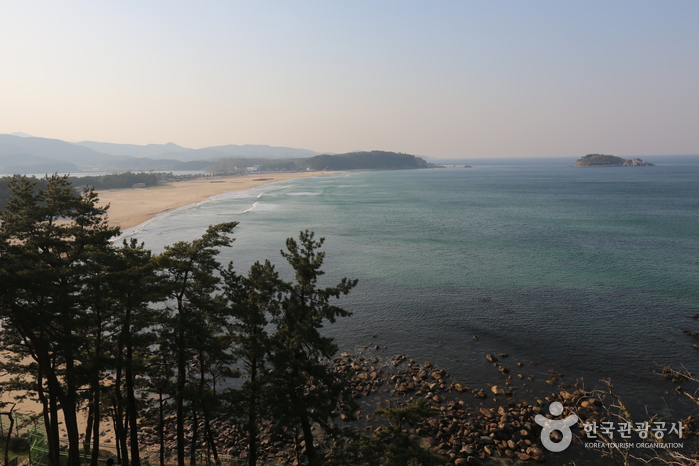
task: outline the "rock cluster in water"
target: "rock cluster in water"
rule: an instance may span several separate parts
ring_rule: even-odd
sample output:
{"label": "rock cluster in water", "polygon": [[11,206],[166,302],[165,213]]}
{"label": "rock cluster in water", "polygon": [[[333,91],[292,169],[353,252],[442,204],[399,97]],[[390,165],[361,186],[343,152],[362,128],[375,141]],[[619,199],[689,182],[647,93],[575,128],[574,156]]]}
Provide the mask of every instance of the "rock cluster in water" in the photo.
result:
{"label": "rock cluster in water", "polygon": [[[515,379],[534,380],[534,376],[517,373],[514,379],[511,372],[522,372],[524,364],[519,362],[511,368],[501,363],[509,356],[505,354],[489,354],[485,357],[504,378],[502,383],[485,387],[471,387],[452,381],[448,373],[428,362],[419,363],[401,354],[388,359],[344,353],[332,361],[336,372],[350,376],[350,392],[360,407],[353,418],[342,415],[337,422],[345,429],[360,429],[375,433],[388,422],[373,413],[379,406],[405,406],[408,402],[421,398],[426,399],[427,405],[439,413],[408,431],[412,438],[417,439],[454,465],[466,465],[477,464],[491,457],[521,461],[544,462],[547,454],[540,444],[541,427],[533,420],[537,413],[552,418],[546,408],[556,400],[566,407],[563,417],[574,411],[579,418],[578,427],[582,433],[584,422],[602,420],[607,413],[602,402],[581,385],[562,385],[559,380],[564,375],[555,370],[549,370],[550,377],[544,383],[558,388],[550,396],[534,397],[531,402],[515,398]],[[297,446],[294,432],[276,430],[271,422],[263,422],[261,426],[259,452],[260,460],[282,464],[300,464],[299,453],[303,448],[303,442]],[[229,420],[217,419],[212,425],[221,454],[237,458],[246,458],[247,434],[243,426]],[[155,427],[143,427],[141,434],[143,444],[155,448],[159,445]],[[175,450],[174,416],[167,418],[165,449]],[[696,427],[696,422],[689,418],[684,421],[688,436]],[[557,442],[561,437],[555,430],[552,439]],[[199,426],[200,438],[205,428],[201,422]],[[186,435],[191,439],[191,426]],[[201,449],[206,448],[202,438]]]}

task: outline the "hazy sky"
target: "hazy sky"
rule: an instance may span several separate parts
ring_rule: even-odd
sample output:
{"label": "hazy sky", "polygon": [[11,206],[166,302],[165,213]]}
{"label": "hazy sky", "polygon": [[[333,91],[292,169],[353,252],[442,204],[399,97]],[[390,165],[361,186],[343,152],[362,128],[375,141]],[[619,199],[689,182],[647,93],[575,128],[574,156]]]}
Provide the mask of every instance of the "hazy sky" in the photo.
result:
{"label": "hazy sky", "polygon": [[265,144],[335,152],[382,149],[444,158],[506,156],[579,156],[592,152],[626,155],[699,153],[699,0],[513,1],[227,1],[6,1],[0,7],[0,133],[23,132],[50,138],[142,144],[172,142],[192,148],[228,144]]}

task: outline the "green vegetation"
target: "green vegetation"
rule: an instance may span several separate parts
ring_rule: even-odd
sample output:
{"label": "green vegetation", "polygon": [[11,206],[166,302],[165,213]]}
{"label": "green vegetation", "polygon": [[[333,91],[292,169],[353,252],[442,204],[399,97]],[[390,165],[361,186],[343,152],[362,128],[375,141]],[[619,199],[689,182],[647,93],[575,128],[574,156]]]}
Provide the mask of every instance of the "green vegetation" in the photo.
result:
{"label": "green vegetation", "polygon": [[606,167],[617,166],[653,166],[654,164],[643,161],[639,158],[629,159],[624,159],[620,157],[610,155],[598,154],[587,154],[579,159],[574,166],[602,166]]}
{"label": "green vegetation", "polygon": [[426,161],[422,158],[407,154],[381,151],[371,151],[369,152],[357,152],[334,155],[329,155],[325,154],[316,156],[308,159],[307,167],[314,170],[340,170],[363,169],[408,169],[425,168],[429,167]]}
{"label": "green vegetation", "polygon": [[242,173],[246,172],[247,167],[257,166],[258,170],[263,172],[282,171],[297,171],[306,169],[306,159],[275,159],[253,158],[222,158],[206,166],[206,170],[215,173]]}
{"label": "green vegetation", "polygon": [[579,159],[576,163],[576,166],[616,166],[623,165],[624,161],[623,158],[611,155],[597,154],[587,154]]}
{"label": "green vegetation", "polygon": [[161,177],[161,174],[149,173],[138,173],[127,172],[123,173],[103,175],[99,176],[73,177],[68,178],[75,186],[91,186],[98,190],[119,189],[130,188],[135,184],[143,184],[146,186],[156,186]]}
{"label": "green vegetation", "polygon": [[42,403],[52,465],[58,463],[58,439],[59,409],[62,414],[69,441],[69,464],[78,466],[80,450],[77,414],[80,401],[94,399],[101,387],[93,386],[95,378],[88,370],[98,371],[102,363],[101,347],[109,311],[109,301],[96,300],[102,286],[98,277],[103,269],[100,263],[110,250],[109,239],[118,233],[119,229],[109,227],[104,219],[105,209],[97,206],[97,194],[90,189],[77,196],[67,178],[54,175],[46,179],[46,189],[35,190],[35,183],[24,177],[15,177],[8,183],[13,195],[0,215],[0,256],[2,260],[0,271],[0,314],[3,345],[15,355],[11,365],[4,369],[27,383]]}
{"label": "green vegetation", "polygon": [[[80,188],[90,186],[98,190],[131,188],[135,184],[143,184],[146,186],[156,186],[160,180],[168,176],[162,173],[139,173],[125,172],[127,173],[112,174],[97,176],[75,177],[68,177],[67,181]],[[4,206],[6,201],[12,196],[12,190],[9,184],[14,177],[0,177],[0,208]],[[31,179],[35,184],[35,189],[46,189],[47,185],[47,178],[37,179],[32,177]]]}

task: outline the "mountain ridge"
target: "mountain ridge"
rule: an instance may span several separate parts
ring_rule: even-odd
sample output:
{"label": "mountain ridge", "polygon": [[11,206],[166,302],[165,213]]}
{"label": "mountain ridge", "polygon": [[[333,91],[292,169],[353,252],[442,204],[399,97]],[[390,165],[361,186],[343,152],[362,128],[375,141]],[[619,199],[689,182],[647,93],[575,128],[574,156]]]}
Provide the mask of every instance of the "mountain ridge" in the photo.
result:
{"label": "mountain ridge", "polygon": [[57,139],[30,136],[24,133],[0,134],[0,173],[38,173],[56,171],[64,172],[67,167],[72,171],[147,170],[151,168],[163,170],[192,169],[190,162],[207,161],[213,162],[219,159],[232,157],[277,159],[292,158],[309,158],[322,153],[307,149],[262,145],[237,145],[233,144],[195,149],[182,147],[174,143],[141,145],[110,143],[91,141],[69,142]]}

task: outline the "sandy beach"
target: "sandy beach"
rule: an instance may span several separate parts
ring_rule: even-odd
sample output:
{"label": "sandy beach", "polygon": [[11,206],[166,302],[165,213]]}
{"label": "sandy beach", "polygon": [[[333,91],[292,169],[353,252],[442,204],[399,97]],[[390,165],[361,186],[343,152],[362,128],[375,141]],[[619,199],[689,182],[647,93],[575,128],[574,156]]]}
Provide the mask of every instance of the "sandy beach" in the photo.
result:
{"label": "sandy beach", "polygon": [[299,172],[295,173],[271,173],[244,175],[227,177],[215,177],[175,182],[155,187],[98,191],[100,205],[110,205],[108,216],[110,224],[120,226],[122,230],[141,224],[160,213],[202,201],[212,196],[224,193],[248,189],[268,183],[277,181],[335,173],[336,172]]}

